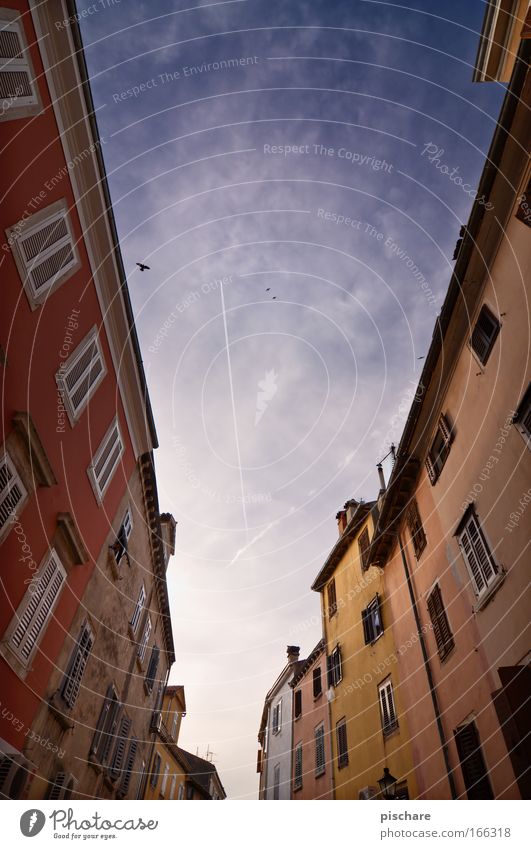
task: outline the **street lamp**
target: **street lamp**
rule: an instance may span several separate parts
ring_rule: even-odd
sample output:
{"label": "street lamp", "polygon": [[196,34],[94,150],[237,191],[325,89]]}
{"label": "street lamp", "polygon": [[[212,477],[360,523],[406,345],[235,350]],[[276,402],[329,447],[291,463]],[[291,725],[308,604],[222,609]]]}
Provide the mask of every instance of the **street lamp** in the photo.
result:
{"label": "street lamp", "polygon": [[395,799],[396,787],[398,781],[399,780],[392,775],[387,767],[384,767],[384,774],[378,781],[382,795],[387,800],[391,800]]}

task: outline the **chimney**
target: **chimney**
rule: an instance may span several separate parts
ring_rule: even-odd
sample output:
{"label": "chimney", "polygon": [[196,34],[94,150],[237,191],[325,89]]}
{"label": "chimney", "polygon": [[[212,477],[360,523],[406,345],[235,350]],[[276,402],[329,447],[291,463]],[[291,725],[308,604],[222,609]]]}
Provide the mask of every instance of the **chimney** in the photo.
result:
{"label": "chimney", "polygon": [[358,507],[358,503],[355,499],[351,499],[345,503],[344,508],[346,511],[346,525],[350,522],[355,512]]}
{"label": "chimney", "polygon": [[288,663],[293,664],[298,661],[300,652],[300,646],[293,646],[287,645],[287,651]]}
{"label": "chimney", "polygon": [[377,465],[378,477],[379,475],[380,490],[381,492],[385,491],[386,487],[385,479],[382,466],[380,462]]}
{"label": "chimney", "polygon": [[347,522],[347,515],[346,510],[341,510],[336,514],[336,518],[338,527],[339,535],[341,537],[346,528]]}

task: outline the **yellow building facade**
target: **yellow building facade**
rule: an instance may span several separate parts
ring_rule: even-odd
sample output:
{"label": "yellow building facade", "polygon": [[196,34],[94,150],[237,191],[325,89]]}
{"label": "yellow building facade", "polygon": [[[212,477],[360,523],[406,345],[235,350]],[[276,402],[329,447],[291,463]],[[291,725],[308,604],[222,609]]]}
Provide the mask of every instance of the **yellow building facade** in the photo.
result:
{"label": "yellow building facade", "polygon": [[381,797],[379,781],[386,768],[397,781],[394,791],[399,798],[416,798],[417,791],[406,715],[402,709],[400,687],[397,672],[397,652],[407,651],[407,646],[396,647],[387,617],[383,572],[375,566],[367,567],[367,555],[377,516],[377,504],[349,501],[338,515],[339,538],[314,582],[311,589],[320,592],[324,634],[327,650],[327,694],[330,709],[331,747],[334,775],[334,794],[336,799],[367,799]]}
{"label": "yellow building facade", "polygon": [[179,752],[178,741],[182,718],[185,714],[186,710],[184,687],[180,686],[168,686],[163,697],[162,710],[154,715],[154,721],[156,728],[156,738],[148,778],[146,785],[145,798],[160,800],[182,799],[186,798],[186,789],[187,773]]}

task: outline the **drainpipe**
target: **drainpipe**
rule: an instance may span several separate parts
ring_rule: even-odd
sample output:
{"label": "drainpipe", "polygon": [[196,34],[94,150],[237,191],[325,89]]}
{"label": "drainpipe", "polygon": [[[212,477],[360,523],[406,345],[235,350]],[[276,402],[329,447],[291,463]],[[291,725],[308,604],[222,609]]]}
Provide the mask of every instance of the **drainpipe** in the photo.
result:
{"label": "drainpipe", "polygon": [[399,533],[397,533],[397,539],[399,544],[403,566],[410,598],[411,605],[414,615],[417,631],[419,637],[425,670],[428,681],[437,727],[441,745],[452,799],[457,799],[458,796],[450,763],[448,747],[442,722],[440,710],[437,695],[423,633],[416,599],[409,569],[402,541]]}

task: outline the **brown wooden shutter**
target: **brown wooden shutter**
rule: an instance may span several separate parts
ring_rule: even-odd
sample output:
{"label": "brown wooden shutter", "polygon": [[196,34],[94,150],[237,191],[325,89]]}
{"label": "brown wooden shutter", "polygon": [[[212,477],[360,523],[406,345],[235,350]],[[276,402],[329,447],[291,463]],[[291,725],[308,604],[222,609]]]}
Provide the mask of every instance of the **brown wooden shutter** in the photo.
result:
{"label": "brown wooden shutter", "polygon": [[455,730],[455,739],[460,761],[464,781],[468,799],[490,799],[494,798],[486,766],[481,748],[478,732],[474,722],[471,722]]}

